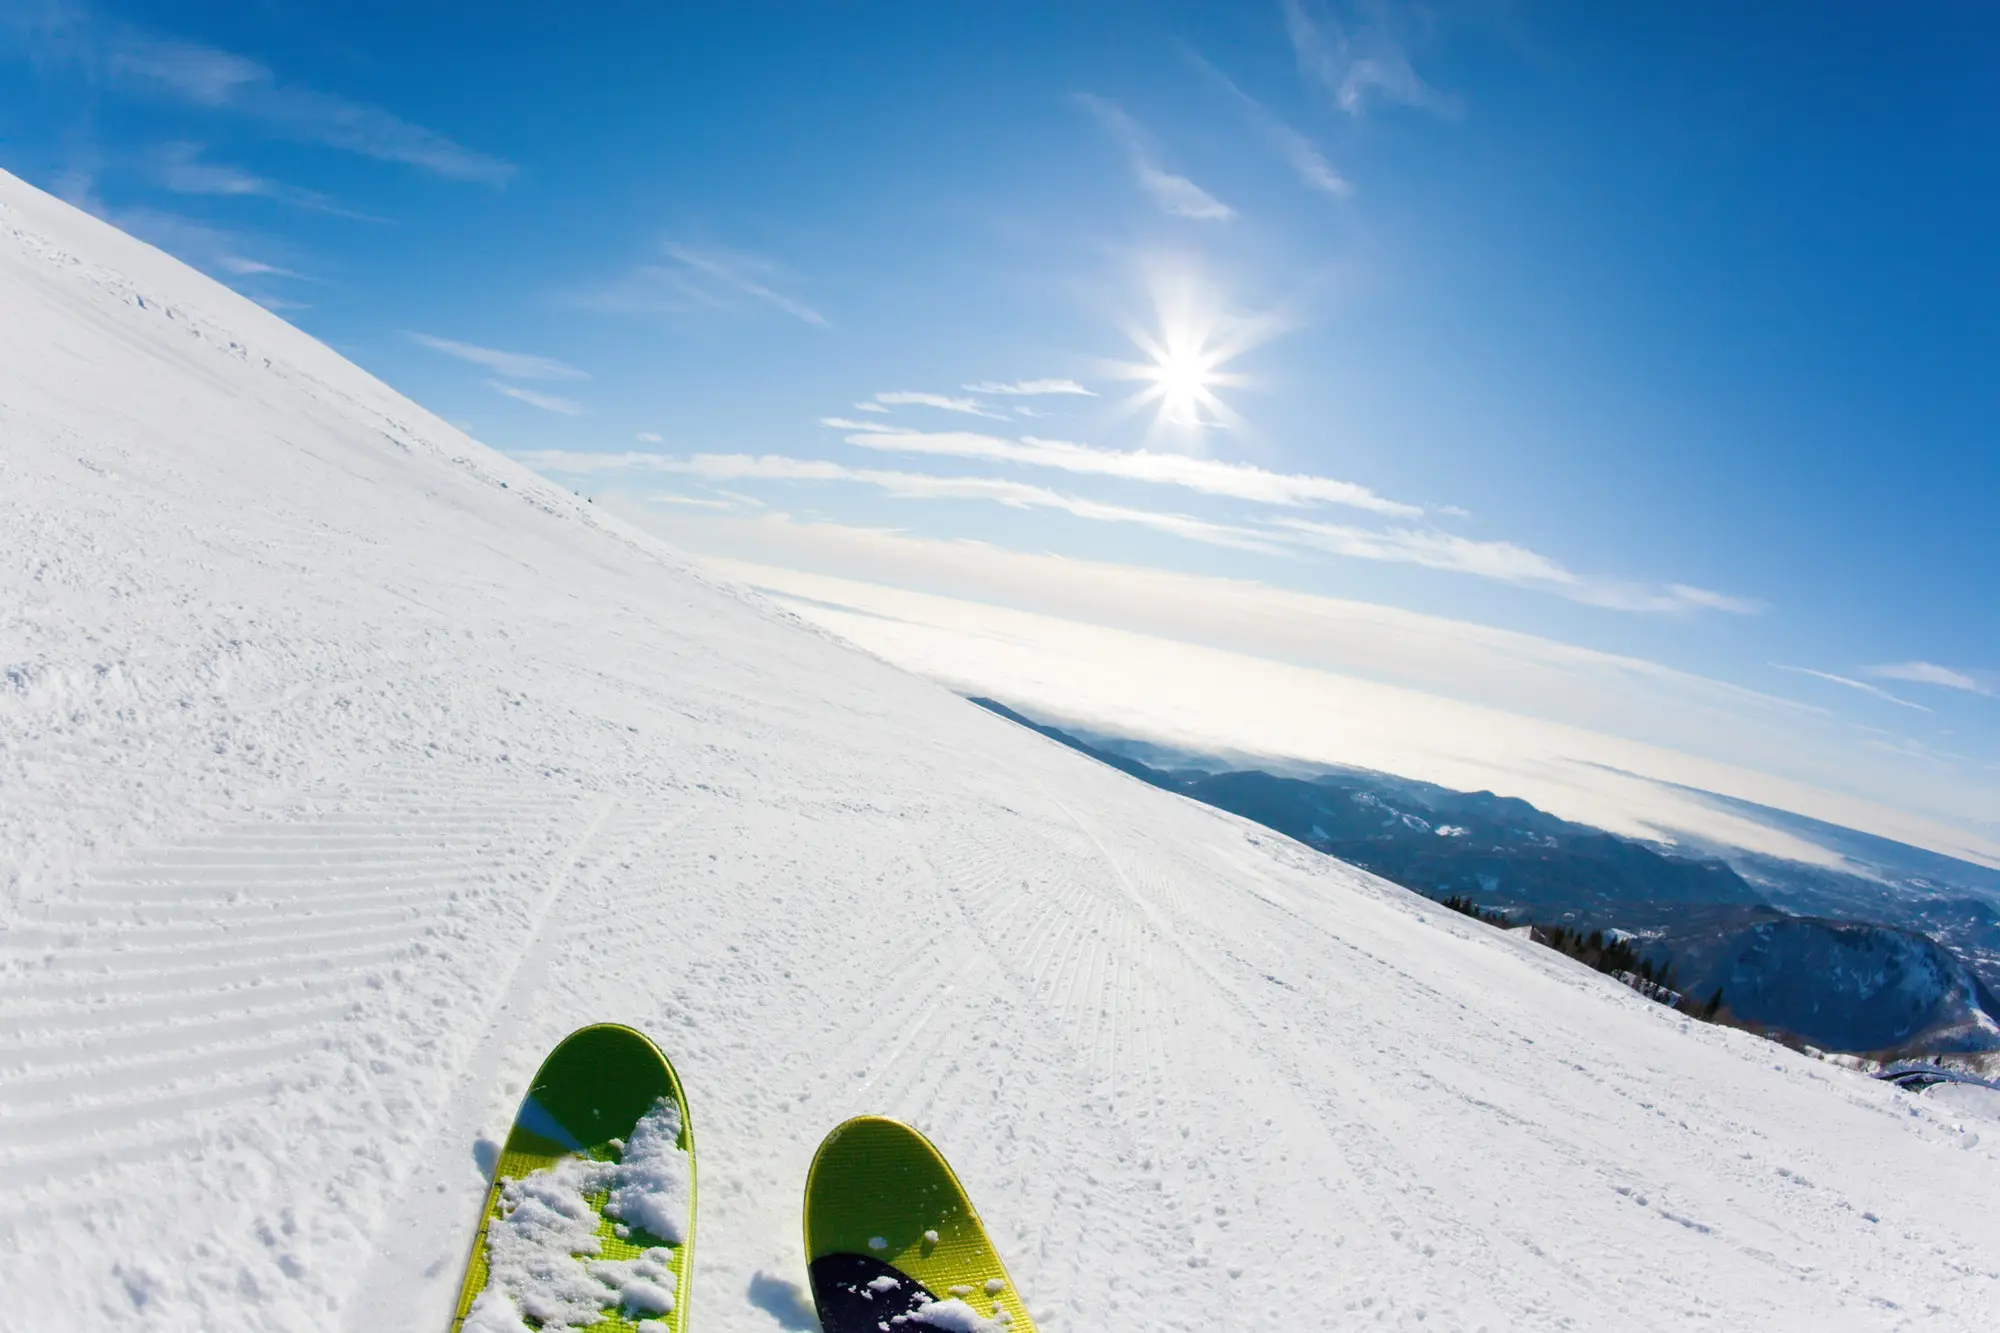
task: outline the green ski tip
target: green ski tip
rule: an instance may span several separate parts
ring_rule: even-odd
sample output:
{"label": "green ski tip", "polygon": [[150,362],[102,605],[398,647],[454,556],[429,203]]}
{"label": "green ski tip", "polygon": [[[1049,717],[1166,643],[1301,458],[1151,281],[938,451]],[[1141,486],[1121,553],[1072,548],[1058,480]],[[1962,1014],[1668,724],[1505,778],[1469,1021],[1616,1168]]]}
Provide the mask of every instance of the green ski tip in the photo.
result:
{"label": "green ski tip", "polygon": [[928,1327],[967,1333],[1034,1333],[1034,1323],[954,1172],[931,1142],[915,1129],[892,1119],[868,1116],[847,1121],[828,1134],[817,1153],[806,1184],[804,1234],[813,1294],[825,1333],[877,1333],[882,1326],[917,1333]]}
{"label": "green ski tip", "polygon": [[524,1098],[495,1170],[451,1325],[452,1333],[519,1333],[524,1329],[589,1329],[597,1333],[686,1333],[695,1214],[694,1144],[684,1091],[670,1061],[646,1036],[628,1027],[600,1023],[574,1032],[550,1052]]}

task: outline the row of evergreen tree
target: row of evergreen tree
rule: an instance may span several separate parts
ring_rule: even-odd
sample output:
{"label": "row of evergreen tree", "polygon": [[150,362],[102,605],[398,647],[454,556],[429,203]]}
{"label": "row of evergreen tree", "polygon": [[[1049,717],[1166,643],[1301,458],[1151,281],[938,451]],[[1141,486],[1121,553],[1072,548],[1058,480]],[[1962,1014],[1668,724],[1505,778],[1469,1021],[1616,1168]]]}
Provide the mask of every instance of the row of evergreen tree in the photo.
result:
{"label": "row of evergreen tree", "polygon": [[[1533,926],[1532,939],[1600,971],[1611,975],[1626,974],[1635,976],[1649,988],[1677,992],[1671,961],[1657,965],[1634,948],[1631,937],[1622,933],[1608,940],[1603,931],[1594,929],[1587,935],[1570,925]],[[1442,900],[1445,907],[1503,929],[1515,928],[1515,923],[1507,913],[1481,909],[1469,895],[1455,894]],[[1697,1003],[1690,997],[1683,997],[1676,1009],[1704,1021],[1715,1021],[1723,1008],[1723,992],[1718,987],[1705,1002]]]}

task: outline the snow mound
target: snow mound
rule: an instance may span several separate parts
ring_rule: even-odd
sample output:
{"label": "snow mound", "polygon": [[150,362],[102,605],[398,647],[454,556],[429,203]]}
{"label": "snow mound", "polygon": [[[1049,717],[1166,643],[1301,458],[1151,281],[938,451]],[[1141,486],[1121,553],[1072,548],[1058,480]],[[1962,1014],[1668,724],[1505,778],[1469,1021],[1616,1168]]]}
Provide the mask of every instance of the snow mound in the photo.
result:
{"label": "snow mound", "polygon": [[1984,1326],[1997,1308],[1995,1143],[1941,1107],[1738,1033],[1697,1026],[1603,978],[1233,818],[1146,787],[893,669],[729,587],[455,430],[274,316],[96,220],[0,174],[0,1296],[8,1327],[276,1333],[446,1328],[484,1193],[478,1146],[503,1131],[543,1054],[583,1022],[630,1022],[670,1051],[702,1127],[702,1206],[693,1285],[703,1327],[725,1333],[808,1327],[798,1192],[822,1134],[865,1111],[913,1121],[950,1155],[1045,1333],[1198,1330],[1290,1323],[1442,1330],[1643,1324],[1800,1329]]}
{"label": "snow mound", "polygon": [[1952,1113],[1975,1120],[2000,1123],[2000,1089],[1973,1084],[1955,1083],[1942,1083],[1930,1087],[1921,1094],[1927,1103],[1941,1107]]}

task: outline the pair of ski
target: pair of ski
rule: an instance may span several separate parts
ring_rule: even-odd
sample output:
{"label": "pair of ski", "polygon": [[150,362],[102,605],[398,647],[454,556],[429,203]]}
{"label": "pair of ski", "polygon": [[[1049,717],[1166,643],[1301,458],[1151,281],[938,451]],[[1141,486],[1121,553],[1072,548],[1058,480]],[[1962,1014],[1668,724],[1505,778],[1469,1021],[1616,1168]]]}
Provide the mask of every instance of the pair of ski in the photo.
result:
{"label": "pair of ski", "polygon": [[[534,1077],[497,1164],[457,1306],[451,1333],[525,1333],[589,1328],[600,1333],[686,1333],[695,1220],[694,1141],[683,1088],[668,1058],[643,1033],[608,1023],[580,1029],[557,1046]],[[1034,1325],[953,1171],[923,1134],[894,1120],[864,1115],[830,1132],[815,1156],[805,1188],[804,1231],[812,1293],[824,1333],[1034,1333]]]}

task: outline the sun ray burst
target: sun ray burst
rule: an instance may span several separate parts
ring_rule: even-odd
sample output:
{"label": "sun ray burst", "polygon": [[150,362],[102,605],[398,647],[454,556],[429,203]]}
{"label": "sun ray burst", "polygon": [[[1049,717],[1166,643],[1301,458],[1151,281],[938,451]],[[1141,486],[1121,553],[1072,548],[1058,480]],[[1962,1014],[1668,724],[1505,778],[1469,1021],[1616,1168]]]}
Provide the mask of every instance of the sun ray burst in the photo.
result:
{"label": "sun ray burst", "polygon": [[1112,374],[1139,382],[1141,386],[1121,407],[1124,413],[1152,412],[1147,439],[1170,435],[1200,437],[1205,431],[1241,429],[1245,422],[1217,391],[1251,384],[1251,377],[1228,369],[1229,363],[1276,331],[1271,318],[1228,316],[1186,273],[1164,276],[1156,273],[1151,284],[1155,319],[1149,328],[1128,328],[1127,333],[1144,360],[1114,364]]}

